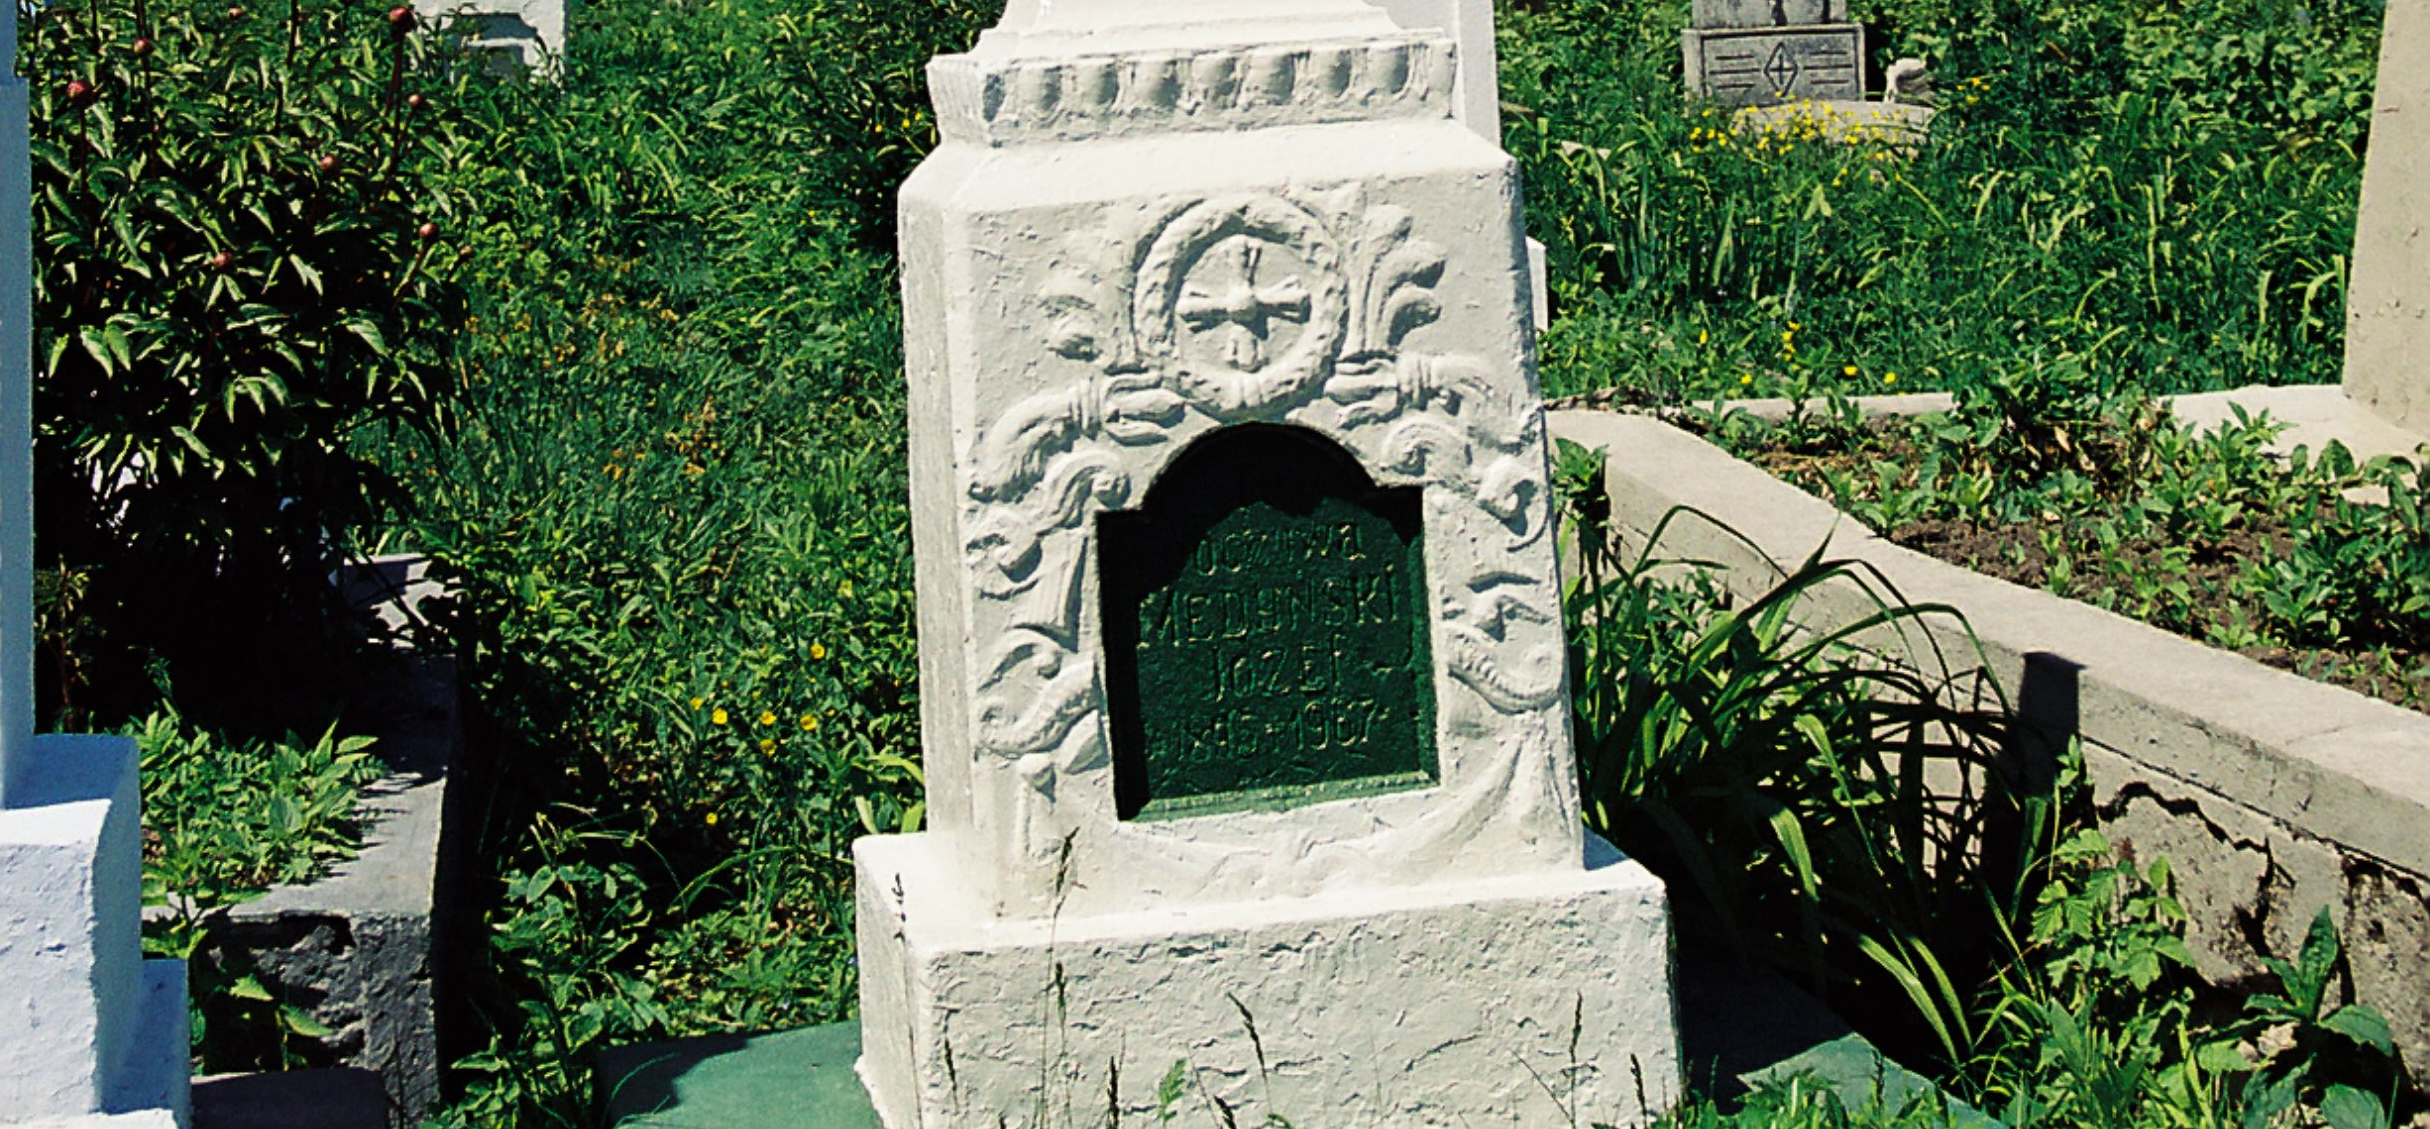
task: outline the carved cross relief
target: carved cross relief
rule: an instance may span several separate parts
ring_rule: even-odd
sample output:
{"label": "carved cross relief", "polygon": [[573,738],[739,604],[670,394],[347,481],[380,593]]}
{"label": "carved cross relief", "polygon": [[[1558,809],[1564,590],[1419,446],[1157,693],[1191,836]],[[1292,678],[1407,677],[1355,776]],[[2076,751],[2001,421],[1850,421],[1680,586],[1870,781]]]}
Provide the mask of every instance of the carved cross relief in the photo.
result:
{"label": "carved cross relief", "polygon": [[1235,234],[1218,245],[1186,277],[1175,310],[1199,341],[1211,346],[1231,368],[1251,373],[1261,370],[1276,350],[1272,342],[1276,321],[1304,325],[1311,313],[1311,294],[1297,272],[1269,284],[1260,284],[1259,272],[1269,247],[1288,255],[1288,249],[1245,234]]}

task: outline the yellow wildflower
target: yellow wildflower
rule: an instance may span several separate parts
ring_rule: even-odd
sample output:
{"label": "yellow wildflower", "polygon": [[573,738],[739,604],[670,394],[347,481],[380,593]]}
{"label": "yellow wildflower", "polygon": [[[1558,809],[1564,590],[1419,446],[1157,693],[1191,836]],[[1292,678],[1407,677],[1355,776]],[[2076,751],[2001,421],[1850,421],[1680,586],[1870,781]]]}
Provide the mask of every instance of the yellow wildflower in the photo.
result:
{"label": "yellow wildflower", "polygon": [[703,706],[705,699],[699,696],[694,696],[689,699],[689,706],[694,709],[698,709]]}
{"label": "yellow wildflower", "polygon": [[814,660],[823,660],[827,655],[827,649],[820,643],[814,643],[810,647],[810,657]]}
{"label": "yellow wildflower", "polygon": [[1852,364],[1843,366],[1843,376],[1853,377],[1857,376],[1859,372],[1859,367]]}
{"label": "yellow wildflower", "polygon": [[770,726],[775,724],[777,720],[777,716],[771,711],[763,710],[758,719],[758,725],[762,727]]}
{"label": "yellow wildflower", "polygon": [[1882,382],[1886,385],[1895,384],[1898,380],[1898,375],[1895,371],[1885,374]]}
{"label": "yellow wildflower", "polygon": [[705,819],[705,823],[710,826],[715,826],[719,821],[718,816],[714,811],[706,814]]}
{"label": "yellow wildflower", "polygon": [[799,720],[799,725],[802,730],[807,731],[813,730],[819,724],[816,716],[809,713],[804,713]]}
{"label": "yellow wildflower", "polygon": [[758,743],[759,750],[764,754],[768,754],[772,755],[776,747],[776,741],[772,738],[763,738]]}
{"label": "yellow wildflower", "polygon": [[713,711],[710,718],[712,725],[717,726],[724,726],[728,724],[729,716],[726,709],[719,707]]}

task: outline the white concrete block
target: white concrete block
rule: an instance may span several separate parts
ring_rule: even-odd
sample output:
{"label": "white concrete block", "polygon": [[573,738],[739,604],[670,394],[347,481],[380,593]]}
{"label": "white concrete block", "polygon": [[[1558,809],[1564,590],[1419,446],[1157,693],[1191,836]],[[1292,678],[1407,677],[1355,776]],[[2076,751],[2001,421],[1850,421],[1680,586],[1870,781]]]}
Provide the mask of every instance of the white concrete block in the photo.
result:
{"label": "white concrete block", "polygon": [[1381,5],[1397,24],[1408,29],[1440,29],[1457,43],[1457,69],[1453,90],[1454,116],[1491,144],[1500,147],[1498,75],[1492,0],[1380,0]]}
{"label": "white concrete block", "polygon": [[[36,739],[20,807],[0,811],[0,1046],[12,1049],[0,1073],[0,1117],[60,1117],[133,1111],[150,1103],[183,1108],[186,1046],[183,966],[141,960],[139,935],[141,874],[135,746],[126,737],[46,736]],[[176,1067],[164,1081],[161,1066],[173,1053]]]}
{"label": "white concrete block", "polygon": [[1680,1087],[1665,896],[1659,880],[1590,837],[1588,866],[1503,880],[1458,880],[1367,890],[1355,896],[1278,899],[985,925],[960,912],[953,892],[962,864],[933,836],[866,838],[856,848],[864,1001],[863,1072],[888,1129],[1048,1129],[1151,1116],[1160,1082],[1177,1061],[1249,1126],[1275,1113],[1298,1125],[1563,1127],[1642,1124],[1672,1104]]}

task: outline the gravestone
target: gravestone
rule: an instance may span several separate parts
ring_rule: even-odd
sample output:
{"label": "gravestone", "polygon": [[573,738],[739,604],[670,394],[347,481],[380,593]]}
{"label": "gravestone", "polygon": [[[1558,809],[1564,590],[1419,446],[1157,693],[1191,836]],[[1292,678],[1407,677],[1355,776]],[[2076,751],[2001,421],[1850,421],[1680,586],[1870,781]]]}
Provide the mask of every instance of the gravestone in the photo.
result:
{"label": "gravestone", "polygon": [[533,73],[555,76],[564,47],[566,0],[413,0],[416,15],[425,25],[463,36],[466,46],[488,60],[488,69],[503,78]]}
{"label": "gravestone", "polygon": [[2430,5],[2418,0],[2391,0],[2386,9],[2349,290],[2344,385],[2349,396],[2394,424],[2418,434],[2430,432],[2430,84],[2423,60],[2430,57]]}
{"label": "gravestone", "polygon": [[1845,0],[1694,0],[1691,27],[1681,34],[1687,85],[1696,94],[1733,107],[1770,105],[1795,101],[1860,101],[1868,84],[1865,27],[1849,20]]}
{"label": "gravestone", "polygon": [[185,970],[181,962],[143,960],[139,940],[141,870],[135,747],[127,738],[34,735],[31,605],[31,257],[26,85],[15,73],[16,4],[0,11],[0,183],[0,1124],[148,1129],[185,1124],[188,1068]]}
{"label": "gravestone", "polygon": [[904,186],[901,223],[928,829],[857,843],[864,1081],[892,1129],[1064,1125],[1151,1114],[1174,1086],[1226,1104],[1245,1123],[1631,1125],[1657,1115],[1679,1091],[1665,898],[1658,880],[1582,830],[1572,757],[1557,574],[1515,167],[1455,114],[1456,41],[1438,29],[1405,29],[1363,0],[1017,0],[972,51],[930,64],[943,143]]}

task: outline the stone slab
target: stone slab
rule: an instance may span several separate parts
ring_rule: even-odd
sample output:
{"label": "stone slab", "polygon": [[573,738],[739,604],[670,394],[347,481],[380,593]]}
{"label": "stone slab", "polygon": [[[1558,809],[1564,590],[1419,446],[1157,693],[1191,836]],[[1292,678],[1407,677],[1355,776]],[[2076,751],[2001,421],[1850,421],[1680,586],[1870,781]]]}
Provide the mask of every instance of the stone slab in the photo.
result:
{"label": "stone slab", "polygon": [[2350,394],[2349,389],[2331,385],[2273,387],[2253,386],[2226,391],[2164,397],[2175,419],[2188,427],[2209,428],[2231,421],[2237,408],[2252,416],[2266,412],[2272,420],[2287,425],[2270,447],[2281,455],[2302,446],[2319,453],[2331,440],[2341,443],[2361,462],[2383,455],[2422,458],[2424,444],[2430,444],[2430,414],[2422,417],[2418,426],[2399,426]]}
{"label": "stone slab", "polygon": [[1689,28],[1681,34],[1687,86],[1691,93],[1730,107],[1766,105],[1799,100],[1855,102],[1863,99],[1867,81],[1866,32],[1862,24],[1832,24],[1793,29],[1707,30]]}
{"label": "stone slab", "polygon": [[[2430,976],[2430,960],[2416,941],[2430,930],[2430,717],[2266,666],[2098,609],[1961,569],[1885,541],[1822,501],[1676,428],[1646,417],[1567,411],[1552,416],[1553,434],[1605,451],[1614,525],[1637,545],[1677,506],[1693,507],[1735,533],[1690,517],[1671,523],[1665,553],[1728,564],[1725,583],[1750,598],[1771,585],[1774,571],[1827,545],[1830,555],[1868,562],[1910,602],[1948,604],[1964,613],[1970,633],[1946,622],[1905,641],[1874,635],[1866,644],[1909,657],[1928,643],[1970,667],[1977,652],[2029,729],[2047,741],[2079,736],[2107,831],[2130,851],[2139,840],[2188,857],[2179,871],[2205,873],[2205,884],[2188,909],[2206,914],[2188,933],[2201,971],[2230,982],[2253,971],[2250,942],[2258,934],[2283,959],[2319,907],[2332,906],[2350,943],[2371,953],[2356,978],[2359,998],[2386,1014],[2417,1082],[2430,1079],[2430,998],[2418,990]],[[1847,623],[1877,610],[1870,595],[1825,585],[1800,619],[1811,627]]]}
{"label": "stone slab", "polygon": [[[601,1054],[596,1075],[604,1123],[612,1129],[799,1129],[884,1129],[854,1067],[861,1048],[861,1024],[850,1022],[769,1034],[708,1036],[612,1049]],[[1935,1087],[1931,1080],[1890,1059],[1812,996],[1768,968],[1742,966],[1716,954],[1681,953],[1677,971],[1682,1058],[1692,1092],[1728,1103],[1761,1086],[1801,1075],[1821,1079],[1853,1109],[1878,1099],[1892,1108]],[[355,1123],[288,1120],[220,1122],[205,1114],[208,1082],[197,1089],[198,1129],[359,1129]],[[1964,1129],[1988,1129],[1996,1122],[1952,1098],[1948,1106]]]}
{"label": "stone slab", "polygon": [[193,1082],[194,1129],[386,1129],[390,1121],[389,1104],[378,1074],[363,1068],[335,1068],[214,1076]]}
{"label": "stone slab", "polygon": [[707,1036],[609,1050],[601,1054],[595,1073],[599,1102],[609,1129],[787,1129],[803,1125],[823,1129],[884,1129],[855,1069],[861,1050],[861,1024],[849,1022],[768,1034]]}
{"label": "stone slab", "polygon": [[2394,424],[2430,432],[2430,68],[2421,64],[2430,54],[2430,4],[2419,0],[2391,0],[2386,7],[2352,264],[2349,280],[2344,385],[2355,398]]}
{"label": "stone slab", "polygon": [[1778,28],[1848,22],[1847,0],[1694,0],[1691,11],[1692,26],[1699,29],[1735,29]]}
{"label": "stone slab", "polygon": [[[1346,893],[990,924],[956,913],[950,891],[960,864],[930,835],[865,838],[856,845],[864,1025],[881,1037],[864,1045],[861,1071],[891,1129],[1042,1129],[1078,1119],[1153,1114],[1158,1084],[1177,1063],[1249,1124],[1275,1113],[1304,1125],[1322,1117],[1350,1124],[1642,1125],[1670,1106],[1681,1090],[1666,895],[1655,877],[1591,836],[1584,869],[1384,887]],[[1023,1108],[992,1108],[987,1095],[1028,1095]]]}

